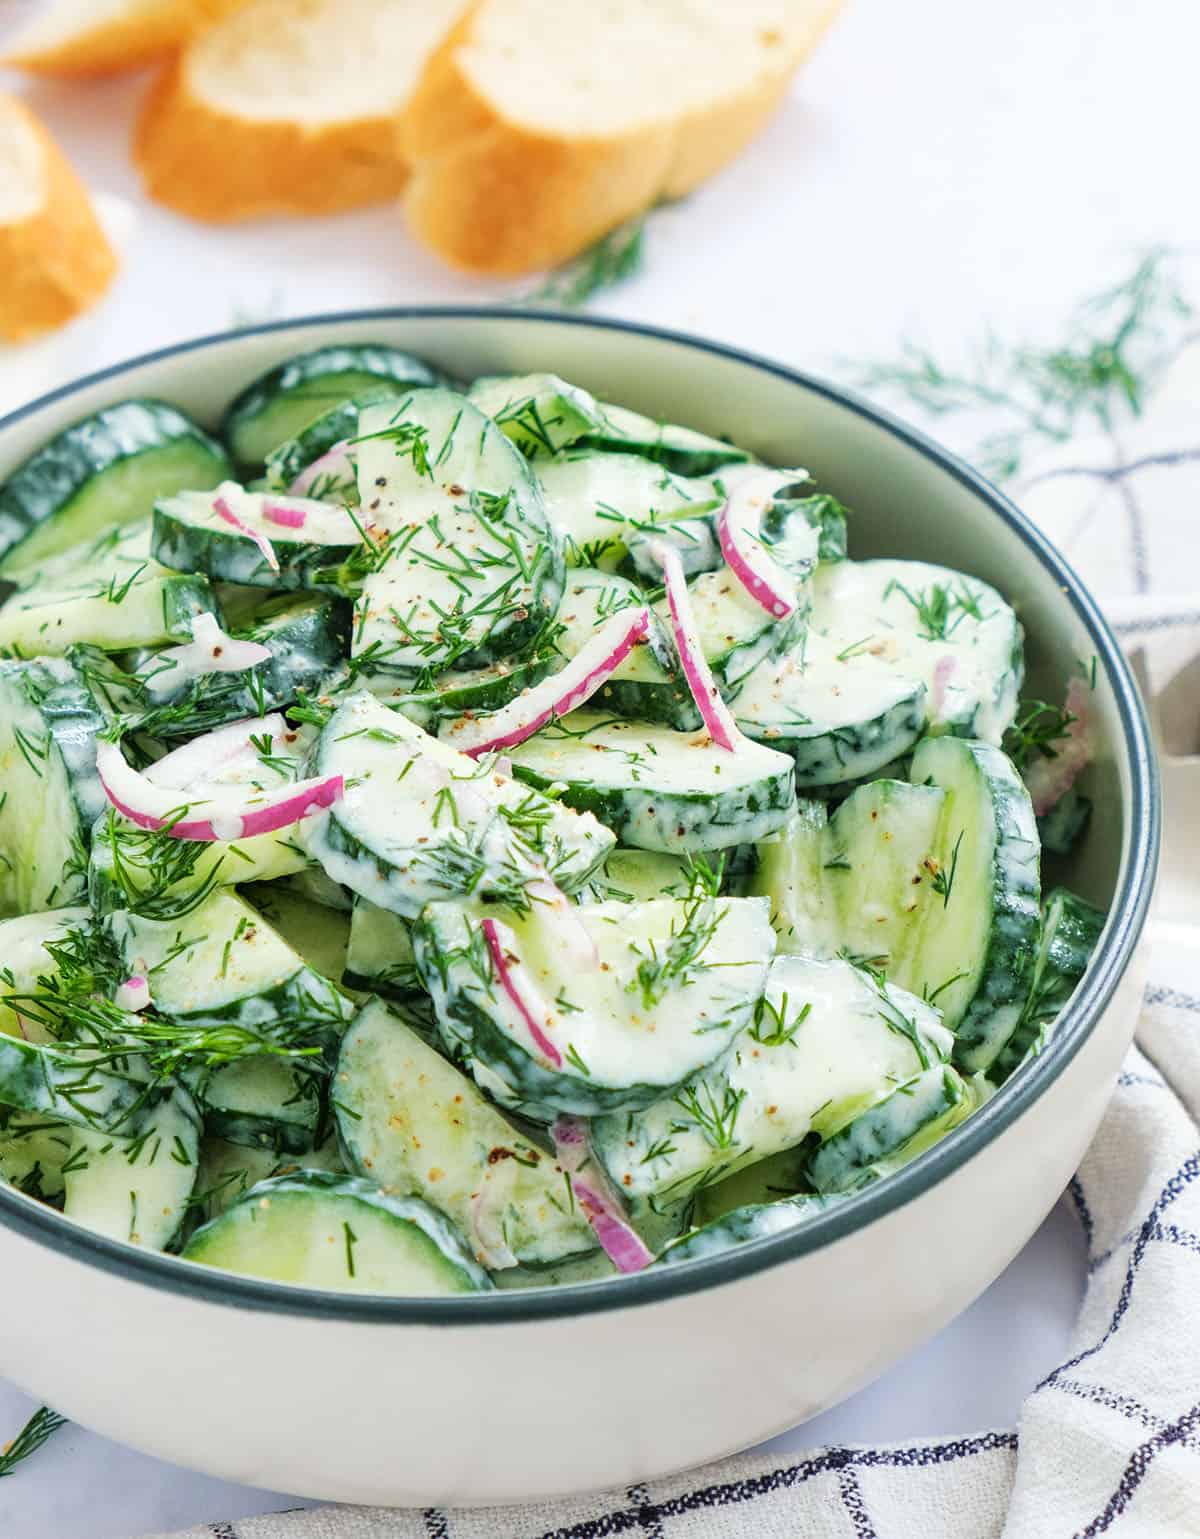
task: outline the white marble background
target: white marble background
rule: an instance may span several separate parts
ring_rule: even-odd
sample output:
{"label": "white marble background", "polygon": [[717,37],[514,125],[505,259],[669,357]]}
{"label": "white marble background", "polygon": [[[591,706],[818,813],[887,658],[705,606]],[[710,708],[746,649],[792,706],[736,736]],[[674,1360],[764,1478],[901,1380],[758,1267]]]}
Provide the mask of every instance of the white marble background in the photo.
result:
{"label": "white marble background", "polygon": [[[1127,272],[1133,254],[1164,241],[1195,257],[1200,241],[1194,169],[1200,13],[1176,0],[855,0],[765,137],[733,168],[690,199],[653,217],[644,275],[596,303],[597,311],[698,331],[812,369],[838,373],[844,359],[889,356],[903,334],[930,341],[951,360],[989,325],[1005,335],[1052,336],[1073,302]],[[93,187],[103,193],[126,255],[123,275],[107,304],[63,335],[33,348],[0,350],[0,411],[102,363],[241,321],[376,304],[488,299],[500,291],[450,276],[408,241],[400,218],[388,209],[310,223],[268,223],[226,231],[193,226],[143,202],[124,149],[144,81],[126,80],[86,88],[36,84],[27,89]],[[1012,1425],[1023,1393],[1059,1358],[1081,1294],[1085,1254],[1073,1215],[1064,1203],[990,1291],[953,1325],[851,1401],[771,1445],[792,1452],[831,1441],[874,1441]],[[6,1539],[116,1539],[295,1505],[284,1496],[227,1485],[153,1461],[71,1426],[0,1486],[0,1534]],[[0,1381],[0,1440],[16,1431],[36,1403]],[[20,1308],[19,1280],[7,1279],[4,1308]],[[21,0],[0,0],[1,25]]]}

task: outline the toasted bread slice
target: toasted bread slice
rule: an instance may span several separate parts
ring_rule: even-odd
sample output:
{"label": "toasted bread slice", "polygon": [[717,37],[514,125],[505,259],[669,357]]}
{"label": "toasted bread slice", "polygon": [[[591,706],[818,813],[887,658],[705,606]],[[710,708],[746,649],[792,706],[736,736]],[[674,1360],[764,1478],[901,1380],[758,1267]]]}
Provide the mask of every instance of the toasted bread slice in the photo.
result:
{"label": "toasted bread slice", "polygon": [[401,139],[413,173],[406,201],[416,235],[455,266],[482,273],[515,274],[565,261],[621,221],[661,198],[681,196],[740,152],[766,122],[798,67],[831,22],[842,0],[612,0],[604,5],[551,0],[481,0],[436,53],[403,117]]}
{"label": "toasted bread slice", "polygon": [[13,36],[5,40],[3,63],[50,76],[80,77],[102,75],[140,67],[181,44],[223,15],[244,4],[246,0],[48,0]]}
{"label": "toasted bread slice", "polygon": [[395,125],[432,52],[465,9],[466,0],[254,0],[192,42],[164,72],[151,92],[137,129],[134,151],[151,195],[174,209],[201,219],[219,221],[276,213],[325,213],[394,197],[407,179]]}
{"label": "toasted bread slice", "polygon": [[24,340],[62,325],[95,302],[109,286],[117,267],[116,258],[92,208],[88,193],[44,128],[27,108],[13,98],[0,97],[0,337],[13,341]]}

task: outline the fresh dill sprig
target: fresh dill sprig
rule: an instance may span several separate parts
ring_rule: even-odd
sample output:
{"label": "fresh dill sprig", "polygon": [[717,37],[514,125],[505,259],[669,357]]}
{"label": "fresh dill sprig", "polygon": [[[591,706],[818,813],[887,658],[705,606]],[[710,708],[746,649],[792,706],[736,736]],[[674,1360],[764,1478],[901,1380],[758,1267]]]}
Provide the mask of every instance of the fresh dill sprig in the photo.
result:
{"label": "fresh dill sprig", "polygon": [[905,340],[896,360],[851,366],[851,380],[861,388],[901,399],[931,417],[966,419],[976,461],[994,477],[1007,478],[1019,473],[1031,448],[1066,441],[1086,427],[1112,433],[1123,417],[1140,415],[1147,397],[1179,345],[1192,308],[1180,288],[1171,251],[1158,247],[1145,254],[1128,277],[1078,306],[1059,342],[1046,346],[1007,343],[990,333],[959,369],[942,363],[925,345]]}
{"label": "fresh dill sprig", "polygon": [[734,1142],[738,1114],[746,1093],[745,1089],[737,1089],[726,1083],[719,1098],[709,1082],[702,1081],[699,1086],[688,1086],[676,1092],[672,1099],[692,1120],[712,1148],[722,1150],[731,1148]]}
{"label": "fresh dill sprig", "polygon": [[747,1034],[762,1046],[777,1046],[794,1045],[796,1033],[811,1013],[812,1003],[806,1001],[789,1021],[788,1016],[788,994],[784,992],[777,1007],[766,995],[760,999],[755,1010],[754,1021]]}
{"label": "fresh dill sprig", "polygon": [[646,218],[643,214],[610,231],[577,257],[552,272],[538,286],[513,300],[513,304],[570,309],[580,308],[600,293],[622,283],[642,272],[645,260],[645,232]]}
{"label": "fresh dill sprig", "polygon": [[939,866],[932,874],[932,891],[943,899],[943,908],[948,907],[952,893],[957,870],[960,848],[965,832],[964,828],[959,834],[954,844],[949,867]]}
{"label": "fresh dill sprig", "polygon": [[686,986],[706,965],[702,958],[727,911],[717,905],[712,894],[705,888],[686,902],[679,920],[672,923],[670,936],[665,945],[650,939],[644,952],[638,942],[631,943],[630,948],[639,958],[634,977],[626,987],[631,992],[640,992],[642,1007],[648,1011],[658,1004],[670,988]]}
{"label": "fresh dill sprig", "polygon": [[51,1436],[67,1423],[67,1419],[43,1405],[29,1419],[17,1435],[0,1453],[0,1478],[12,1475],[19,1464],[43,1446]]}
{"label": "fresh dill sprig", "polygon": [[1057,746],[1068,734],[1068,730],[1077,717],[1062,707],[1037,700],[1023,701],[1015,721],[1006,731],[1003,740],[1004,751],[1019,770],[1024,770],[1036,756],[1055,758],[1058,754]]}

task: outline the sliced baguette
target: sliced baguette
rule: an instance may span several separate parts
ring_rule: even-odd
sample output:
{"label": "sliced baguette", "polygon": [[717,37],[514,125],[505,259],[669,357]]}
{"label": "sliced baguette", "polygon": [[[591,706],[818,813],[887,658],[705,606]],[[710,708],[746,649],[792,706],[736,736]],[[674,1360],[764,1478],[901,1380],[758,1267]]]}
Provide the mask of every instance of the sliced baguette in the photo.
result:
{"label": "sliced baguette", "polygon": [[433,51],[464,10],[467,0],[255,0],[197,38],[166,68],[150,93],[135,134],[135,155],[151,195],[176,210],[203,220],[222,221],[268,214],[334,212],[394,197],[407,179],[396,130],[397,119]]}
{"label": "sliced baguette", "polygon": [[246,0],[47,0],[16,33],[5,41],[3,63],[49,76],[81,77],[107,74],[140,67],[188,40],[206,26],[243,4]]}
{"label": "sliced baguette", "polygon": [[417,236],[455,266],[481,273],[514,275],[567,260],[618,223],[661,198],[680,197],[739,153],[767,121],[798,67],[832,20],[842,0],[587,0],[480,0],[434,56],[402,119],[401,142],[413,172],[406,200],[410,224]]}
{"label": "sliced baguette", "polygon": [[109,285],[118,267],[115,254],[99,223],[86,190],[54,142],[32,113],[15,99],[0,96],[0,338],[19,342],[64,324],[97,301]]}

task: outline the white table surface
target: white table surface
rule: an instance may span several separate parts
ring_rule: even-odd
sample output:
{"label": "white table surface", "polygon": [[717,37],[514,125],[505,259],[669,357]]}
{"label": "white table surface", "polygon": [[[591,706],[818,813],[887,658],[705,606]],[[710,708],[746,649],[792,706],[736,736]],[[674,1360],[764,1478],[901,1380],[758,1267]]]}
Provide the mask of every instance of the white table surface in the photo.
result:
{"label": "white table surface", "polygon": [[[1199,234],[1181,105],[1192,102],[1200,17],[1171,0],[1009,0],[1004,6],[948,0],[856,0],[762,140],[736,166],[685,202],[653,217],[645,275],[596,303],[595,310],[692,330],[836,375],[844,359],[889,356],[906,333],[934,343],[952,357],[989,324],[1008,334],[1050,336],[1074,300],[1123,275],[1135,254],[1164,240],[1196,252]],[[0,349],[0,411],[91,367],[241,320],[377,304],[487,300],[505,290],[448,275],[407,240],[400,217],[386,208],[320,222],[266,223],[226,231],[193,226],[143,202],[124,147],[144,82],[127,80],[89,87],[38,85],[27,88],[94,189],[114,196],[126,263],[116,291],[102,308],[54,340],[21,351]],[[986,1295],[940,1335],[850,1402],[768,1445],[787,1453],[826,1443],[959,1433],[1013,1424],[1023,1395],[1063,1351],[1081,1294],[1084,1262],[1079,1230],[1065,1202]],[[296,1505],[285,1496],[242,1488],[176,1469],[71,1426],[0,1488],[0,1533],[7,1539],[118,1539]],[[14,1433],[36,1402],[0,1382],[0,1439]],[[20,1307],[10,1284],[5,1307]]]}

